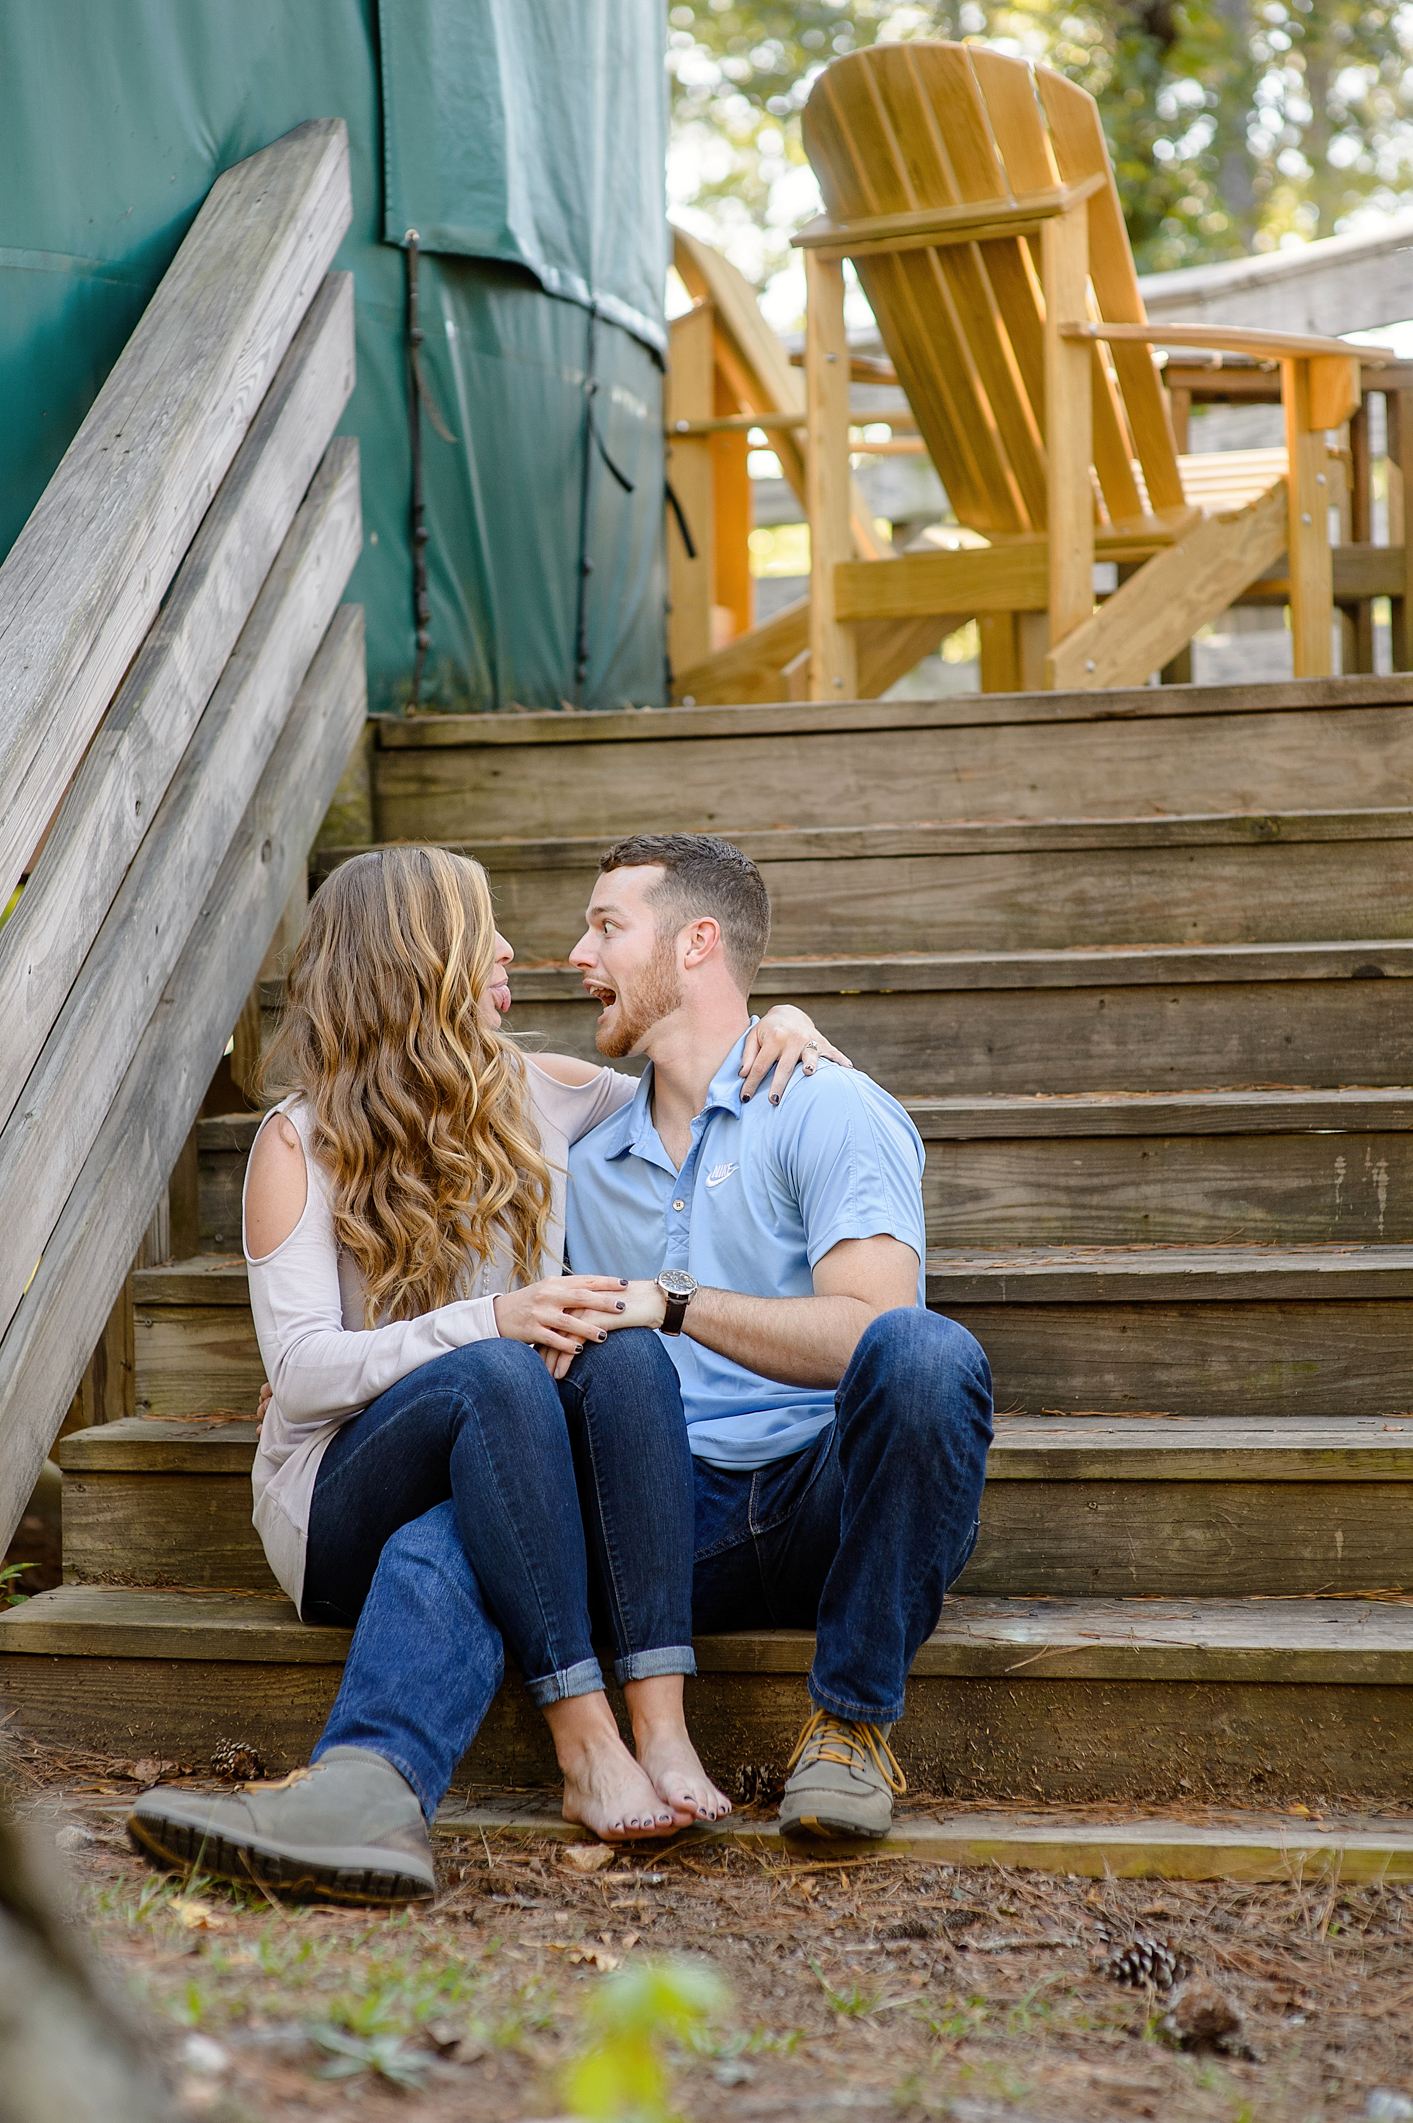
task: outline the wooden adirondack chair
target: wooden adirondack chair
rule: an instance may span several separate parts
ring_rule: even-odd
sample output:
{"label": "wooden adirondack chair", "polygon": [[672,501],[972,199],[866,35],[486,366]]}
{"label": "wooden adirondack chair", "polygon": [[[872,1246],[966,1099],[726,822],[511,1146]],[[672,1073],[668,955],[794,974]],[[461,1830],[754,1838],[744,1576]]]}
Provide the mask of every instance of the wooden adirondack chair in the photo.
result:
{"label": "wooden adirondack chair", "polygon": [[[1393,355],[1312,336],[1147,323],[1095,99],[1056,73],[980,47],[922,40],[872,47],[834,62],[818,79],[804,112],[804,139],[828,212],[798,235],[807,270],[805,473],[812,548],[809,697],[843,700],[857,695],[856,626],[938,613],[979,618],[985,690],[1039,685],[1083,689],[1142,683],[1287,551],[1296,676],[1319,676],[1332,670],[1332,579],[1328,519],[1335,468],[1326,439],[1361,403],[1360,369]],[[843,321],[843,258],[852,258],[933,461],[961,523],[989,540],[985,548],[856,561],[848,535],[848,355]],[[1236,484],[1204,496],[1183,479],[1151,345],[1244,351],[1280,364],[1288,449],[1237,468]],[[1117,562],[1120,587],[1096,609],[1094,561]]]}
{"label": "wooden adirondack chair", "polygon": [[[747,463],[747,433],[754,425],[768,431],[785,479],[804,503],[804,379],[760,310],[751,284],[721,253],[674,227],[674,264],[695,306],[672,323],[667,396],[668,474],[692,542],[690,552],[678,522],[669,522],[670,653],[674,698],[705,706],[804,697],[809,647],[809,604],[804,596],[761,625],[753,625],[748,541],[753,522]],[[941,616],[925,615],[906,623],[867,623],[858,630],[856,683],[860,698],[876,697],[936,647],[947,626]],[[878,561],[890,553],[855,482],[849,482],[850,556]],[[713,611],[724,609],[735,628],[727,644],[712,648]]]}

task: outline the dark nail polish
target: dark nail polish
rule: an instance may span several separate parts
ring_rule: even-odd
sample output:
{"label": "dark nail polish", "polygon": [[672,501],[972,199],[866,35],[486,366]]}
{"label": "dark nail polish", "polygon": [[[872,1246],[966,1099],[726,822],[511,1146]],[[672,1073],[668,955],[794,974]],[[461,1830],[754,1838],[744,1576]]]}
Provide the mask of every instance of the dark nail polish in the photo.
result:
{"label": "dark nail polish", "polygon": [[618,1301],[616,1304],[616,1311],[620,1313],[624,1312],[626,1309],[626,1304],[622,1301]]}
{"label": "dark nail polish", "polygon": [[607,1330],[600,1330],[597,1335],[597,1339],[600,1343],[607,1339]]}
{"label": "dark nail polish", "polygon": [[780,1101],[778,1094],[771,1094],[769,1102],[774,1106],[778,1105]]}
{"label": "dark nail polish", "polygon": [[741,1095],[741,1102],[742,1104],[750,1102],[752,1094],[748,1092],[743,1092]]}

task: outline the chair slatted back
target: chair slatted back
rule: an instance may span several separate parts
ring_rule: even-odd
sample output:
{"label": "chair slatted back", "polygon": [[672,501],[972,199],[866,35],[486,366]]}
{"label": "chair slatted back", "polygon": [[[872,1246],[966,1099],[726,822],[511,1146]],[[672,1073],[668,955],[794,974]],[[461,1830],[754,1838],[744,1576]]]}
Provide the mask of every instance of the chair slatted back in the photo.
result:
{"label": "chair slatted back", "polygon": [[[1093,315],[1108,321],[1142,321],[1144,314],[1094,99],[1056,74],[978,47],[919,40],[873,47],[835,62],[819,77],[804,113],[805,144],[831,218],[839,221],[961,204],[1002,203],[1102,172],[1106,182],[1088,201]],[[993,536],[1044,532],[1047,526],[1043,317],[1037,239],[1014,236],[858,258],[856,268],[939,475],[961,522]],[[1137,455],[1154,510],[1183,508],[1181,481],[1152,357],[1144,346],[1115,349],[1112,369],[1097,345],[1094,351],[1094,461],[1107,512],[1115,523],[1135,519],[1143,508],[1131,461]]]}

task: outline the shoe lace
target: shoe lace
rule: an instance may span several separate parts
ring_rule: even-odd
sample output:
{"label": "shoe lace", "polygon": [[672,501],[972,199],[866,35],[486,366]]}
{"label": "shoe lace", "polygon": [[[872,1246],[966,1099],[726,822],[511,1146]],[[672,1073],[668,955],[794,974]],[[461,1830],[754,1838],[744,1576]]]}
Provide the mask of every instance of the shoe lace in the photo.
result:
{"label": "shoe lace", "polygon": [[787,1777],[803,1762],[829,1761],[848,1768],[863,1768],[870,1762],[887,1788],[897,1797],[907,1791],[906,1779],[882,1733],[870,1723],[845,1720],[820,1708],[807,1722],[787,1767]]}

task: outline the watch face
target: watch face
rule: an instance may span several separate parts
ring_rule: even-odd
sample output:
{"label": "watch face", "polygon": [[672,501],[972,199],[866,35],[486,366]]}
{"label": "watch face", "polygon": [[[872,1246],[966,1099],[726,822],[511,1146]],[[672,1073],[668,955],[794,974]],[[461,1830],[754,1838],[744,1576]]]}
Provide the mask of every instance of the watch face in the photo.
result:
{"label": "watch face", "polygon": [[663,1271],[657,1279],[659,1286],[668,1297],[688,1299],[695,1293],[697,1286],[695,1279],[685,1271],[669,1269]]}

